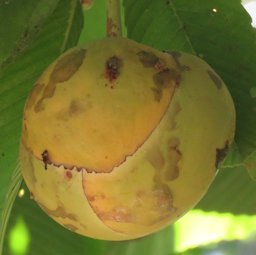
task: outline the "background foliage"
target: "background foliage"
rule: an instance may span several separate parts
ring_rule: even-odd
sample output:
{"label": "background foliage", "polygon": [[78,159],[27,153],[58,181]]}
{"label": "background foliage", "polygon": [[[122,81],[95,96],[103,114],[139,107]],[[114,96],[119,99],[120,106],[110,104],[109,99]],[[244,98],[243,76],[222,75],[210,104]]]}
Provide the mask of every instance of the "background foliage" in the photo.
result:
{"label": "background foliage", "polygon": [[[181,0],[123,0],[124,21],[128,37],[162,50],[179,50],[194,53],[205,59],[223,78],[233,97],[237,113],[237,128],[234,146],[208,193],[196,207],[206,211],[229,212],[233,214],[255,214],[256,210],[255,198],[256,194],[255,182],[249,177],[248,172],[254,178],[256,169],[256,33],[251,24],[251,19],[238,0],[199,0],[195,1]],[[85,43],[105,36],[105,0],[96,0],[93,7],[83,13],[79,0],[0,0],[0,136],[0,240],[4,237],[3,233],[8,217],[8,213],[19,187],[20,179],[17,163],[23,105],[28,94],[38,76],[59,54],[78,43]],[[8,227],[3,255],[11,254],[8,238],[14,226],[25,224],[29,232],[30,242],[25,253],[15,254],[102,254],[106,255],[125,254],[130,255],[171,254],[175,237],[173,228],[170,227],[154,235],[134,241],[115,243],[92,240],[78,236],[63,229],[46,216],[29,198],[28,191],[22,199],[16,198]],[[198,249],[185,254],[200,254]]]}

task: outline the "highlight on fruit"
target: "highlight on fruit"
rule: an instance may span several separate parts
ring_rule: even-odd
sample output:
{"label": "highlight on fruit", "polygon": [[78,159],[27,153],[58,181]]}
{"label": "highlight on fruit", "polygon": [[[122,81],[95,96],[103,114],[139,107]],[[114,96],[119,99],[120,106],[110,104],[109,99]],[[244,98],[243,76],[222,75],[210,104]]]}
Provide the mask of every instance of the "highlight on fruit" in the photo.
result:
{"label": "highlight on fruit", "polygon": [[235,113],[233,101],[223,81],[209,65],[198,57],[180,52],[163,52],[122,37],[99,39],[88,45],[73,48],[62,55],[46,69],[34,86],[27,100],[24,111],[22,136],[20,148],[20,158],[24,179],[35,200],[48,215],[65,227],[77,233],[94,238],[108,240],[126,240],[141,237],[157,231],[177,220],[195,205],[204,195],[215,177],[219,165],[225,156],[233,140],[235,125]]}

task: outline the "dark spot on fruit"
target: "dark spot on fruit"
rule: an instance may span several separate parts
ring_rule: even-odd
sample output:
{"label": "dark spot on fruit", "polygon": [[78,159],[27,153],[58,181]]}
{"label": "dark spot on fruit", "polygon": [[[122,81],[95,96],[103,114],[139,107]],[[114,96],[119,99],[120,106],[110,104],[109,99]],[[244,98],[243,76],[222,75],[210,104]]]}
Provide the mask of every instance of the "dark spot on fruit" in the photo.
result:
{"label": "dark spot on fruit", "polygon": [[164,166],[165,162],[164,158],[159,147],[153,146],[155,147],[151,147],[153,148],[147,152],[147,158],[150,163],[155,169],[156,170],[160,171]]}
{"label": "dark spot on fruit", "polygon": [[169,147],[169,155],[168,166],[165,173],[165,179],[169,181],[172,181],[178,178],[179,176],[179,168],[178,164],[182,156],[181,152],[178,147],[180,143],[179,139],[175,138],[171,138],[169,142],[168,141]]}
{"label": "dark spot on fruit", "polygon": [[42,154],[41,154],[43,162],[44,162],[45,170],[47,170],[47,165],[51,163],[49,159],[48,151],[46,150],[44,150]]}
{"label": "dark spot on fruit", "polygon": [[80,111],[81,107],[80,108],[79,104],[77,100],[73,100],[70,102],[69,109],[69,115],[73,115]]}
{"label": "dark spot on fruit", "polygon": [[43,94],[33,109],[37,112],[44,110],[43,102],[45,98],[50,98],[54,95],[57,83],[61,83],[66,81],[70,79],[76,72],[82,64],[86,54],[86,50],[84,49],[79,49],[73,51],[59,59],[54,68],[50,76],[49,81],[44,90]]}
{"label": "dark spot on fruit", "polygon": [[72,177],[72,172],[68,170],[66,172],[66,177],[69,179],[73,178]]}
{"label": "dark spot on fruit", "polygon": [[152,88],[153,94],[154,92],[154,97],[157,102],[160,102],[162,97],[162,91],[158,89],[154,88]]}
{"label": "dark spot on fruit", "polygon": [[[166,180],[171,181],[173,181],[179,177],[179,169],[177,165],[173,165],[175,166],[170,167],[166,172],[165,176]],[[177,156],[180,157],[180,155]]]}
{"label": "dark spot on fruit", "polygon": [[175,51],[167,51],[166,53],[170,54],[173,58],[179,71],[183,72],[184,71],[189,71],[192,69],[188,66],[184,65],[181,64],[179,58],[183,55],[179,52]]}
{"label": "dark spot on fruit", "polygon": [[153,80],[157,87],[164,88],[168,87],[172,81],[176,81],[180,76],[180,75],[176,70],[172,69],[166,69],[164,70],[163,70],[154,75]]}
{"label": "dark spot on fruit", "polygon": [[156,67],[156,66],[160,60],[159,59],[156,55],[151,52],[143,51],[141,51],[137,53],[138,56],[140,61],[143,65],[144,67],[149,68]]}
{"label": "dark spot on fruit", "polygon": [[223,161],[227,154],[229,148],[229,144],[228,141],[224,144],[226,145],[222,148],[217,148],[216,151],[216,155],[215,166],[217,170],[219,166],[222,161]]}
{"label": "dark spot on fruit", "polygon": [[5,153],[3,151],[1,154],[2,157],[5,157]]}
{"label": "dark spot on fruit", "polygon": [[82,109],[81,105],[78,100],[73,100],[70,102],[69,109],[69,115],[71,116],[76,114],[82,111]]}
{"label": "dark spot on fruit", "polygon": [[117,79],[120,74],[120,70],[122,66],[122,60],[119,58],[115,56],[113,56],[107,60],[106,63],[105,67],[106,71],[106,78],[111,82],[112,82]]}
{"label": "dark spot on fruit", "polygon": [[209,76],[214,83],[216,85],[217,89],[221,89],[222,87],[222,80],[217,76],[219,75],[217,75],[213,72],[211,70],[207,70],[207,72]]}
{"label": "dark spot on fruit", "polygon": [[156,86],[155,88],[152,88],[152,90],[155,96],[155,100],[159,102],[161,99],[163,90],[174,85],[177,86],[175,85],[179,84],[181,78],[180,77],[180,73],[178,72],[174,69],[169,69],[167,68],[157,73],[153,76],[153,80]]}
{"label": "dark spot on fruit", "polygon": [[[79,114],[83,113],[92,106],[89,100],[85,101],[84,102],[84,104],[79,101],[79,99],[76,100],[72,100],[69,104],[68,107],[60,110],[56,115],[56,119],[62,121],[68,121],[70,117],[73,117]],[[87,99],[83,99],[85,100]]]}
{"label": "dark spot on fruit", "polygon": [[86,50],[84,49],[80,49],[71,52],[60,59],[59,60],[56,64],[52,73],[51,74],[50,79],[52,83],[60,83],[69,80],[76,72],[79,68],[83,62],[84,58],[85,60]]}

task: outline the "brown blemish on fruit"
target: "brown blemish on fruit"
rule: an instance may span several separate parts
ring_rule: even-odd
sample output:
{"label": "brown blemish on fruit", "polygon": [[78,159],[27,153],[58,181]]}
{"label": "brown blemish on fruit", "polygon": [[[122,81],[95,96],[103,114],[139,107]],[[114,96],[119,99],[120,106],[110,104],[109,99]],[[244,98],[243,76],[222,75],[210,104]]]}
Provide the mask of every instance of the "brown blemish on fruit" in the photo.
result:
{"label": "brown blemish on fruit", "polygon": [[173,197],[169,187],[166,185],[162,183],[158,184],[156,184],[152,191],[153,197],[154,197],[153,210],[159,212],[159,215],[158,219],[155,219],[155,222],[151,222],[154,223],[160,221],[158,220],[163,220],[171,216],[177,209],[173,204]]}
{"label": "brown blemish on fruit", "polygon": [[40,95],[40,94],[43,89],[45,85],[44,83],[38,83],[37,85],[36,83],[30,93],[29,100],[27,100],[26,107],[28,109],[32,108],[34,105],[37,99],[38,95]]}
{"label": "brown blemish on fruit", "polygon": [[207,72],[209,76],[214,83],[216,85],[217,89],[221,89],[222,87],[222,81],[215,73],[210,70],[207,70]]}
{"label": "brown blemish on fruit", "polygon": [[43,164],[44,162],[44,167],[46,171],[47,169],[47,165],[52,163],[50,162],[49,158],[49,155],[47,150],[44,150],[42,154],[41,153]]}
{"label": "brown blemish on fruit", "polygon": [[69,170],[66,171],[66,176],[68,179],[72,179],[72,172]]}
{"label": "brown blemish on fruit", "polygon": [[133,222],[133,218],[132,215],[133,215],[130,208],[123,206],[118,206],[120,207],[115,207],[110,211],[99,211],[98,213],[96,209],[96,213],[101,220],[104,221],[124,222],[126,223]]}
{"label": "brown blemish on fruit", "polygon": [[[147,219],[143,219],[143,221],[140,220],[140,224],[142,223],[149,226],[157,223],[170,217],[174,213],[175,213],[177,209],[174,205],[173,196],[169,187],[165,184],[161,182],[156,182],[152,189],[148,191],[144,190],[139,190],[136,194],[136,203],[133,205],[137,208],[142,208],[139,210],[145,210],[149,212],[153,212],[154,216],[150,217],[147,217]],[[147,207],[144,207],[146,203]],[[136,223],[136,219],[135,217],[135,221]]]}
{"label": "brown blemish on fruit", "polygon": [[115,81],[118,77],[120,74],[120,70],[122,66],[122,60],[116,56],[111,56],[106,62],[105,66],[106,78],[111,82]]}
{"label": "brown blemish on fruit", "polygon": [[59,59],[54,68],[50,76],[48,84],[45,86],[42,97],[38,100],[36,105],[34,107],[35,112],[38,112],[44,110],[44,106],[43,103],[44,99],[49,98],[50,98],[54,95],[57,83],[61,83],[66,81],[70,79],[76,72],[82,64],[85,57],[86,51],[85,49],[81,49],[73,51]]}
{"label": "brown blemish on fruit", "polygon": [[81,107],[78,101],[79,100],[73,100],[70,102],[69,109],[69,115],[74,115],[80,112],[81,111]]}
{"label": "brown blemish on fruit", "polygon": [[56,217],[67,218],[73,221],[76,221],[77,219],[75,215],[70,213],[67,213],[64,208],[59,205],[58,206],[55,210],[48,209],[47,207],[38,202],[37,202],[42,209],[48,214],[51,216]]}
{"label": "brown blemish on fruit", "polygon": [[[59,111],[56,115],[56,119],[60,120],[61,121],[66,121],[71,117],[73,117],[81,113],[84,113],[85,110],[83,105],[78,101],[80,100],[72,100],[69,105],[67,109],[63,109]],[[86,106],[89,108],[91,107],[91,103],[89,101]]]}
{"label": "brown blemish on fruit", "polygon": [[92,202],[98,199],[101,199],[102,200],[106,198],[104,194],[105,193],[99,193],[101,194],[93,195],[87,194],[86,196],[88,200],[88,201]]}
{"label": "brown blemish on fruit", "polygon": [[169,155],[168,165],[166,169],[165,175],[165,179],[169,181],[172,181],[178,178],[179,176],[179,168],[178,164],[182,156],[182,155],[178,147],[180,143],[179,139],[175,138],[171,138],[168,144],[169,144]]}
{"label": "brown blemish on fruit", "polygon": [[223,161],[227,154],[229,148],[229,144],[228,141],[224,144],[226,145],[222,148],[217,148],[216,151],[216,155],[215,166],[217,170],[219,166],[222,161]]}
{"label": "brown blemish on fruit", "polygon": [[162,70],[154,75],[153,77],[153,81],[154,81],[156,87],[152,88],[152,90],[154,94],[155,100],[159,102],[161,100],[163,91],[164,89],[169,88],[172,86],[177,85],[180,83],[180,73],[178,72],[174,69],[170,69],[166,68],[167,69]]}
{"label": "brown blemish on fruit", "polygon": [[159,147],[152,147],[152,149],[147,152],[147,158],[148,160],[151,164],[156,170],[160,170],[164,167],[165,161],[163,156]]}
{"label": "brown blemish on fruit", "polygon": [[156,68],[154,67],[158,66],[159,62],[163,62],[154,54],[155,53],[149,52],[143,50],[137,53],[137,54],[141,63],[142,63],[144,67],[149,68]]}
{"label": "brown blemish on fruit", "polygon": [[179,52],[175,51],[170,51],[172,52],[168,52],[166,53],[170,54],[173,58],[179,71],[183,72],[184,71],[189,71],[192,69],[189,66],[183,65],[180,63],[179,58],[183,55]]}
{"label": "brown blemish on fruit", "polygon": [[176,103],[174,106],[173,114],[173,118],[171,119],[170,126],[171,130],[174,130],[175,129],[177,125],[176,120],[177,116],[182,109],[179,103]]}
{"label": "brown blemish on fruit", "polygon": [[50,78],[51,82],[56,83],[60,83],[69,80],[76,72],[83,62],[85,58],[86,50],[84,49],[81,49],[73,51],[67,55],[63,56],[56,64],[52,73],[51,74]]}
{"label": "brown blemish on fruit", "polygon": [[[154,177],[153,182],[154,180],[154,186],[153,186],[151,191],[151,195],[146,195],[148,196],[152,196],[153,198],[152,210],[158,212],[158,218],[155,218],[153,223],[152,221],[151,224],[152,224],[161,220],[163,220],[169,217],[174,213],[176,212],[177,208],[174,206],[173,201],[173,196],[169,186],[164,183],[170,181],[169,175],[167,179],[166,173],[156,168]],[[169,144],[170,148],[175,148],[179,145],[179,140],[174,138],[170,140]],[[169,163],[167,162],[166,161],[164,167],[168,169],[167,171],[169,171]],[[177,173],[173,174],[173,168],[172,170],[172,178],[173,180],[174,175],[176,179]],[[175,159],[171,165],[175,165],[176,159]],[[165,165],[168,164],[167,166]]]}

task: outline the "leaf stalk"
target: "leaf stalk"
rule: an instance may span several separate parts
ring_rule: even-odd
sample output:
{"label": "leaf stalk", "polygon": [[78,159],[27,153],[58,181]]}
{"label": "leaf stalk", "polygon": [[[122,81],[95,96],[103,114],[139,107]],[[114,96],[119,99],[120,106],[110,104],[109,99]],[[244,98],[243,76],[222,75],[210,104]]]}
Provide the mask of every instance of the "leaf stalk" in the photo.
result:
{"label": "leaf stalk", "polygon": [[106,24],[107,28],[107,37],[117,37],[122,36],[121,18],[120,1],[121,0],[107,0],[107,20]]}

